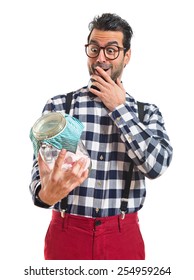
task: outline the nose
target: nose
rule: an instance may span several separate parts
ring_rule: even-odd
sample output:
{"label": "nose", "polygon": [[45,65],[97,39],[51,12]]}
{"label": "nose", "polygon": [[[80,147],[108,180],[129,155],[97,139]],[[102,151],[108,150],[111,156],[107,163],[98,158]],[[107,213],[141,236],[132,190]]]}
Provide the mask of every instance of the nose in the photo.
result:
{"label": "nose", "polygon": [[106,62],[106,58],[104,54],[104,49],[100,49],[100,51],[98,55],[97,60],[99,62]]}

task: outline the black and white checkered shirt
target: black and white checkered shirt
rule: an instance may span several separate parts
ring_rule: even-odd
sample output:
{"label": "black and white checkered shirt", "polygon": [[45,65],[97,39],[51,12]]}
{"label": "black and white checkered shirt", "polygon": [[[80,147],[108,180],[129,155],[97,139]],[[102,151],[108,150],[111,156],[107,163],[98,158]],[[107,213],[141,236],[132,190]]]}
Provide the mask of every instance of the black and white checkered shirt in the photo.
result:
{"label": "black and white checkered shirt", "polygon": [[[68,213],[90,217],[100,217],[116,215],[120,213],[121,196],[125,183],[124,178],[129,169],[129,157],[134,161],[134,168],[128,202],[128,212],[136,212],[142,207],[146,196],[145,177],[153,179],[161,175],[167,168],[171,162],[172,154],[172,150],[161,113],[155,105],[145,103],[144,110],[145,111],[143,123],[139,121],[137,110],[137,102],[126,92],[126,103],[115,108],[114,112],[109,112],[100,99],[89,92],[87,86],[74,92],[69,114],[79,119],[84,125],[84,129],[81,138],[92,160],[92,169],[87,180],[81,185],[72,191],[68,197]],[[65,114],[66,106],[66,95],[59,95],[49,99],[43,110],[43,114],[53,111],[58,111]],[[36,204],[36,193],[38,188],[40,188],[40,180],[37,160],[35,159],[33,164],[32,175],[32,180],[30,187],[35,204]],[[60,202],[52,207],[60,210]]]}

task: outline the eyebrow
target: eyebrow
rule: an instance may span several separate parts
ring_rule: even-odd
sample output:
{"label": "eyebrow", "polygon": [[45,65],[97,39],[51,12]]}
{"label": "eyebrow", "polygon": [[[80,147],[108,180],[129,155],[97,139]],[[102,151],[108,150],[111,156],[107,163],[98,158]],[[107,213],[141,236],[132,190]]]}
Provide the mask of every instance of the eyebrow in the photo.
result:
{"label": "eyebrow", "polygon": [[[118,45],[118,42],[116,41],[109,41],[106,45],[106,46],[111,45]],[[91,41],[88,43],[92,44],[90,43],[94,44],[99,45],[98,41],[94,40],[89,40]]]}

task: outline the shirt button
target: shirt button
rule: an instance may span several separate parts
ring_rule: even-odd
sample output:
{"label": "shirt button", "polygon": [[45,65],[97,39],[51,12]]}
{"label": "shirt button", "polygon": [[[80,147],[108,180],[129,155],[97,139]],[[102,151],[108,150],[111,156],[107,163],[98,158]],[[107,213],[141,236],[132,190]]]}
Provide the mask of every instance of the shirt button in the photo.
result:
{"label": "shirt button", "polygon": [[99,158],[101,159],[99,160],[103,160],[104,158],[102,154]]}
{"label": "shirt button", "polygon": [[99,212],[99,208],[97,208],[95,210],[97,214]]}
{"label": "shirt button", "polygon": [[116,119],[118,123],[120,121],[121,117],[118,117]]}
{"label": "shirt button", "polygon": [[98,181],[97,184],[98,186],[102,186],[102,185],[101,181]]}

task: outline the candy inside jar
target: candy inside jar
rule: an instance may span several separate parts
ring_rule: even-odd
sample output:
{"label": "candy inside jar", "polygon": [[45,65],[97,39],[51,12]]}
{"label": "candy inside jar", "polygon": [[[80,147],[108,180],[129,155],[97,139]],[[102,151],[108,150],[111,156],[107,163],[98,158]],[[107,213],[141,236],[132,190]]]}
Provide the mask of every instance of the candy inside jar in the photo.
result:
{"label": "candy inside jar", "polygon": [[[89,156],[86,152],[85,150],[83,153],[83,145],[81,141],[78,144],[77,148],[76,153],[75,153],[68,151],[67,151],[65,156],[64,158],[64,162],[62,166],[62,169],[66,171],[67,170],[71,169],[74,164],[81,158],[87,159],[86,160],[86,165],[84,171],[87,169],[91,170],[91,161]],[[40,154],[45,163],[49,166],[50,169],[53,169],[54,165],[60,151],[61,150],[59,150],[51,145],[48,145],[43,143],[40,148]]]}

